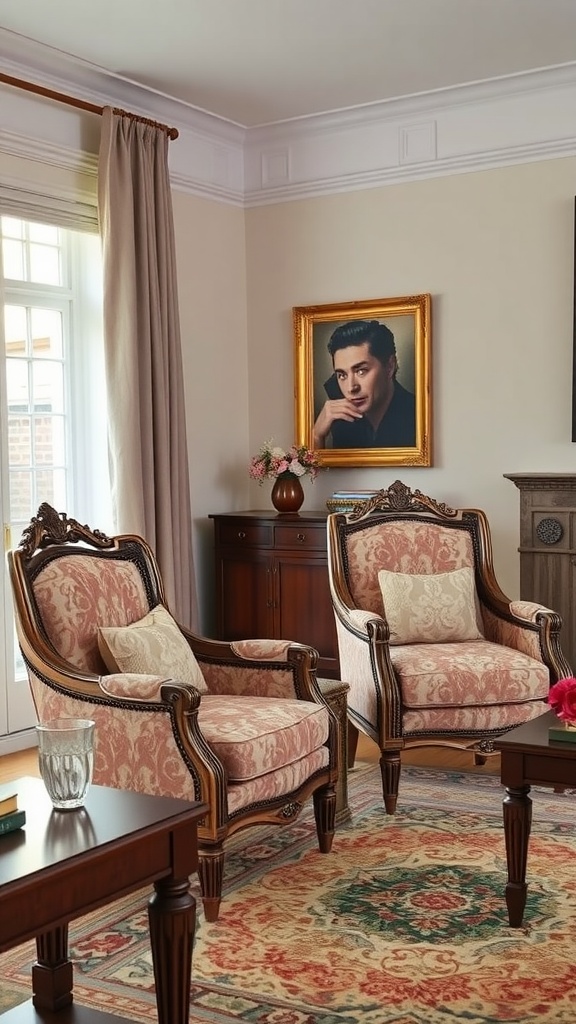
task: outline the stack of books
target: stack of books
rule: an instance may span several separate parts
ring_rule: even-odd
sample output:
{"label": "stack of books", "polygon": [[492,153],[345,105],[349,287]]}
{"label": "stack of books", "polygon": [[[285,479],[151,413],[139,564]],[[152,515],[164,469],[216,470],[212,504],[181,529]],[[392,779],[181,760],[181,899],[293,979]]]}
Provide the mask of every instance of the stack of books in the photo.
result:
{"label": "stack of books", "polygon": [[330,512],[346,512],[351,510],[359,503],[367,500],[377,492],[373,490],[358,490],[354,491],[335,491],[332,495],[326,502],[326,506]]}
{"label": "stack of books", "polygon": [[0,792],[0,837],[22,827],[26,821],[26,813],[24,809],[19,809],[18,802],[18,796],[16,792]]}

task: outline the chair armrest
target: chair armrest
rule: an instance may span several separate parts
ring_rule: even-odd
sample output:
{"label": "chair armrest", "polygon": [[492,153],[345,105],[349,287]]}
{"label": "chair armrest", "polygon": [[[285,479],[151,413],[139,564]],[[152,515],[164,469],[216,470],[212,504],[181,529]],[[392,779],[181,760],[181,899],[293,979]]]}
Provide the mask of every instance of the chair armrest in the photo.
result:
{"label": "chair armrest", "polygon": [[162,691],[167,684],[175,684],[179,686],[183,686],[199,697],[201,693],[189,684],[179,684],[177,680],[168,677],[144,674],[130,673],[117,673],[99,677],[99,686],[103,693],[112,698],[125,701],[134,701],[140,703],[165,703],[165,698]]}
{"label": "chair armrest", "polygon": [[369,622],[377,623],[383,627],[387,627],[386,621],[383,617],[376,613],[355,608],[350,609],[345,621],[343,619],[343,625],[355,632],[357,631],[368,636],[368,630],[367,626]]}
{"label": "chair armrest", "polygon": [[271,661],[286,662],[288,657],[289,648],[293,645],[291,641],[272,639],[247,639],[249,640],[235,641],[231,643],[231,650],[240,657],[247,660],[254,661],[258,661],[262,660]]}
{"label": "chair armrest", "polygon": [[538,603],[528,601],[516,600],[511,600],[509,605],[511,613],[516,617],[527,622],[538,624],[538,620],[537,616],[541,613],[553,615],[555,614],[553,610]]}
{"label": "chair armrest", "polygon": [[119,674],[101,678],[104,683],[96,686],[94,696],[47,684],[30,670],[29,677],[37,715],[40,721],[57,717],[90,718],[96,721],[94,783],[156,795],[170,794],[183,799],[204,800],[205,796],[200,780],[207,764],[215,763],[221,772],[221,766],[202,739],[196,719],[201,696],[193,687],[150,676],[123,676]]}
{"label": "chair armrest", "polygon": [[310,700],[322,704],[326,703],[316,681],[317,652],[309,646],[283,640],[252,639],[230,643],[218,642],[215,657],[212,643],[209,654],[203,641],[194,645],[193,649],[199,663],[210,694],[217,695],[253,696]]}
{"label": "chair armrest", "polygon": [[482,612],[486,639],[516,650],[544,663],[550,670],[551,684],[559,679],[571,675],[571,669],[562,651],[560,644],[561,617],[554,611],[538,603],[511,599],[504,607],[493,607],[482,606]]}

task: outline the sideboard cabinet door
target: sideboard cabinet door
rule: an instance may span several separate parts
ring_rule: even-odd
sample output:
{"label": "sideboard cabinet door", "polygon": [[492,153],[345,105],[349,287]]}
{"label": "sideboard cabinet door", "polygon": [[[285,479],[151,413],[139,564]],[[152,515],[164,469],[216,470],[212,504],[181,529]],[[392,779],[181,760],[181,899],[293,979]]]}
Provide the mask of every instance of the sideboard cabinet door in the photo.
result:
{"label": "sideboard cabinet door", "polygon": [[318,675],[334,678],[339,676],[336,630],[329,588],[326,541],[326,512],[303,512],[293,516],[280,516],[274,512],[247,511],[212,515],[215,530],[216,626],[219,639],[275,638],[292,640],[313,646],[319,653]]}

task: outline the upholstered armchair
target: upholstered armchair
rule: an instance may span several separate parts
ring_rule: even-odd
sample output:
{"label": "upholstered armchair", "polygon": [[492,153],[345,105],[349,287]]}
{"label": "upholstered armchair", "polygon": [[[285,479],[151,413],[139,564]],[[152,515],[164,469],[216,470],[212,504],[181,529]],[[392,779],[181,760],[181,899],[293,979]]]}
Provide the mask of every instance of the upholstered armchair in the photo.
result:
{"label": "upholstered armchair", "polygon": [[493,740],[509,729],[550,710],[545,702],[551,684],[571,672],[559,644],[561,621],[557,613],[532,602],[509,600],[500,589],[494,574],[489,524],[482,510],[453,509],[397,482],[345,513],[334,512],[328,516],[328,556],[331,593],[337,628],[341,678],[348,683],[349,764],[353,764],[359,729],[379,745],[385,808],[389,814],[396,810],[403,748],[431,745],[470,749],[479,763],[494,751]]}
{"label": "upholstered armchair", "polygon": [[39,721],[60,717],[92,718],[96,722],[94,783],[112,787],[200,801],[208,808],[198,827],[200,883],[206,919],[217,920],[222,892],[225,839],[246,825],[289,824],[297,818],[306,800],[312,795],[320,852],[330,852],[334,832],[335,788],[338,772],[337,720],[317,687],[314,649],[287,641],[248,640],[231,644],[200,637],[178,625],[167,610],[162,580],[152,551],[140,537],[125,535],[110,538],[43,504],[23,535],[19,547],[8,554],[18,636]]}

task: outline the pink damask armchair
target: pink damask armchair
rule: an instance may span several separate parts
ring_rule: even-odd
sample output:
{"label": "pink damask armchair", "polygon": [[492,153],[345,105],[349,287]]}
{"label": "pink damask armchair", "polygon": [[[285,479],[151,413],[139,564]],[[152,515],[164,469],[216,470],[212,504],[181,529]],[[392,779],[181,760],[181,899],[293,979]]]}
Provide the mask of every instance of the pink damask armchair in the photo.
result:
{"label": "pink damask armchair", "polygon": [[94,783],[118,788],[201,801],[209,807],[198,828],[199,874],[205,917],[212,922],[218,918],[222,890],[225,839],[239,829],[264,823],[288,824],[297,818],[306,800],[312,795],[320,852],[329,853],[333,841],[338,769],[338,723],[316,684],[316,651],[290,641],[250,640],[230,644],[202,638],[177,625],[166,608],[164,590],[155,558],[142,538],[126,535],[110,538],[59,513],[44,502],[8,561],[14,597],[17,632],[39,721],[57,717],[93,718],[96,723]]}
{"label": "pink damask armchair", "polygon": [[331,592],[338,636],[341,678],[348,683],[349,765],[353,764],[359,729],[379,745],[385,808],[391,814],[396,808],[403,748],[432,745],[471,749],[479,762],[494,751],[494,737],[549,710],[545,701],[551,684],[572,673],[558,643],[562,619],[553,611],[531,602],[509,600],[500,589],[494,574],[489,524],[482,510],[453,509],[397,481],[387,490],[382,490],[347,513],[332,513],[328,518],[328,556]]}

